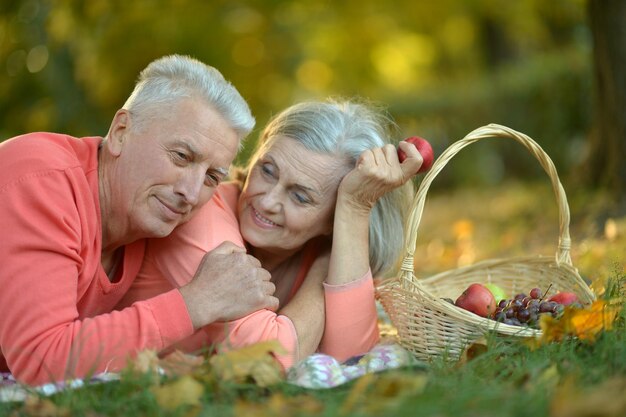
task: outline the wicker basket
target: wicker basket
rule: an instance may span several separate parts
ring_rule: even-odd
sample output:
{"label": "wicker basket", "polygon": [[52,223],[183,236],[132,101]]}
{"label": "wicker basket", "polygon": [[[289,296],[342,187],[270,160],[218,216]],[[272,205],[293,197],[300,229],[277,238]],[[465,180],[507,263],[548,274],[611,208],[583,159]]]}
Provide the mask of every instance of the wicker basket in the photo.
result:
{"label": "wicker basket", "polygon": [[[588,303],[596,298],[572,265],[569,252],[570,248],[569,225],[570,215],[566,197],[552,161],[539,145],[526,135],[501,125],[491,124],[475,130],[446,149],[435,162],[421,183],[414,200],[407,226],[406,251],[398,276],[383,281],[377,288],[377,295],[398,332],[399,342],[419,359],[428,360],[435,356],[443,356],[452,360],[457,359],[468,344],[490,331],[500,335],[508,335],[522,337],[538,337],[542,331],[525,327],[508,325],[484,318],[444,301],[443,297],[456,299],[470,283],[495,283],[512,295],[538,287],[546,290],[551,283],[550,294],[560,291],[571,291],[577,294],[581,302]],[[535,156],[550,178],[559,208],[560,232],[556,257],[542,256],[529,256],[488,260],[418,280],[414,271],[414,255],[418,230],[428,190],[433,180],[452,158],[463,148],[481,139],[498,137],[515,139]]]}

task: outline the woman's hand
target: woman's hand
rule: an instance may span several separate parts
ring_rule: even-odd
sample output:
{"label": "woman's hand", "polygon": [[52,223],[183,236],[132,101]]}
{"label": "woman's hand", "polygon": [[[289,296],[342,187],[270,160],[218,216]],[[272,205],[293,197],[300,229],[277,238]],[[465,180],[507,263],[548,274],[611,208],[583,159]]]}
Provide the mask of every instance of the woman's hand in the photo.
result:
{"label": "woman's hand", "polygon": [[360,156],[354,169],[348,173],[340,183],[338,195],[338,202],[349,204],[353,209],[362,210],[368,213],[380,197],[386,193],[406,183],[411,177],[417,173],[423,162],[422,157],[414,145],[401,140],[398,147],[406,153],[407,157],[401,164],[398,159],[397,150],[393,145],[389,144],[381,148],[377,148],[364,151]]}

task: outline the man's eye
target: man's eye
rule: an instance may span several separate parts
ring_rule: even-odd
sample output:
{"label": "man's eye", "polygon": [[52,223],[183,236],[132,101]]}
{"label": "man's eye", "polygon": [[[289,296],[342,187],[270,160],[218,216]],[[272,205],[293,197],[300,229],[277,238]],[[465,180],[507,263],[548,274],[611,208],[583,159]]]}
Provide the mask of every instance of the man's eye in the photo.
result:
{"label": "man's eye", "polygon": [[173,157],[176,161],[185,162],[189,160],[189,157],[184,152],[174,151],[172,153]]}
{"label": "man's eye", "polygon": [[206,176],[206,180],[205,182],[207,186],[211,186],[211,187],[219,185],[220,179],[217,175],[211,173],[207,173]]}

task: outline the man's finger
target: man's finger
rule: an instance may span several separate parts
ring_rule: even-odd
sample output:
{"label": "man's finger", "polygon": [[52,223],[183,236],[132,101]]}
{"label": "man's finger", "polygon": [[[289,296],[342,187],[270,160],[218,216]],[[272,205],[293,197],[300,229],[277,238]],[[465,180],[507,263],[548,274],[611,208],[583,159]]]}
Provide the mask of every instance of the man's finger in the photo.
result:
{"label": "man's finger", "polygon": [[268,283],[271,279],[271,275],[268,271],[263,268],[259,266],[257,274],[259,278],[260,278],[264,281],[268,281]]}
{"label": "man's finger", "polygon": [[274,294],[276,289],[275,284],[270,281],[264,281],[264,293],[268,295],[272,295]]}
{"label": "man's finger", "polygon": [[261,263],[258,259],[251,255],[247,254],[247,256],[246,256],[249,263],[253,265],[252,266],[260,268],[261,267]]}
{"label": "man's finger", "polygon": [[276,297],[272,296],[268,296],[266,305],[265,306],[266,309],[276,312],[278,310],[279,306],[279,299]]}
{"label": "man's finger", "polygon": [[245,253],[246,252],[245,248],[242,247],[230,241],[224,241],[214,249],[210,252],[221,254],[242,253],[241,252]]}

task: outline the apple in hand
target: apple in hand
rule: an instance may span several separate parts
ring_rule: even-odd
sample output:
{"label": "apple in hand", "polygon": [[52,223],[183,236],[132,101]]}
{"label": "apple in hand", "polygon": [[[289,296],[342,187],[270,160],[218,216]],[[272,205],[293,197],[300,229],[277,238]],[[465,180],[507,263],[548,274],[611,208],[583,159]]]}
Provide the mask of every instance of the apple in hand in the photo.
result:
{"label": "apple in hand", "polygon": [[[424,139],[420,137],[415,136],[405,139],[405,141],[414,145],[423,158],[423,162],[418,172],[419,173],[425,172],[429,170],[433,164],[434,156],[433,150],[429,142]],[[398,149],[398,154],[399,162],[402,163],[407,157],[404,151]]]}
{"label": "apple in hand", "polygon": [[502,300],[508,299],[508,296],[505,290],[499,286],[493,283],[486,283],[488,284],[483,284],[493,295],[497,303]]}
{"label": "apple in hand", "polygon": [[475,283],[469,286],[455,301],[455,305],[459,307],[472,312],[482,317],[488,317],[495,311],[496,305],[495,299],[491,291],[481,284]]}
{"label": "apple in hand", "polygon": [[563,305],[569,305],[573,303],[578,302],[578,298],[575,293],[571,292],[560,292],[548,298],[548,301],[553,301]]}

